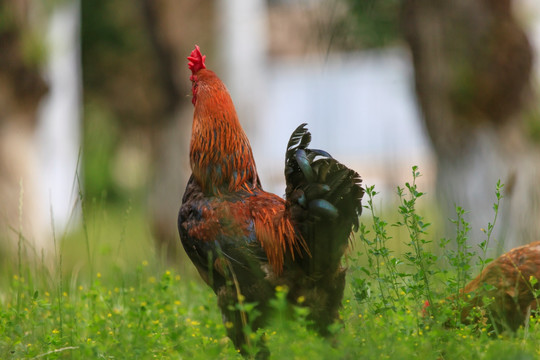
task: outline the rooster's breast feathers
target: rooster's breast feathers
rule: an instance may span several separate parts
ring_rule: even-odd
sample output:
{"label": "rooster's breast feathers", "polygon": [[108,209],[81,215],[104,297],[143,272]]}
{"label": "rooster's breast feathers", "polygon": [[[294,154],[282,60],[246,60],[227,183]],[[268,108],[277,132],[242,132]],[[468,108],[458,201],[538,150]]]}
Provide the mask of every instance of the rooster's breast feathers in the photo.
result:
{"label": "rooster's breast feathers", "polygon": [[224,260],[231,267],[252,271],[259,269],[271,270],[278,274],[282,271],[286,254],[299,253],[303,244],[302,239],[297,236],[294,227],[286,215],[285,201],[279,197],[259,189],[226,194],[212,197],[203,196],[199,186],[193,176],[187,186],[179,216],[179,228],[185,249],[199,269],[208,267],[209,252],[214,260],[218,260],[218,266],[214,265],[214,272],[223,273],[222,265]]}

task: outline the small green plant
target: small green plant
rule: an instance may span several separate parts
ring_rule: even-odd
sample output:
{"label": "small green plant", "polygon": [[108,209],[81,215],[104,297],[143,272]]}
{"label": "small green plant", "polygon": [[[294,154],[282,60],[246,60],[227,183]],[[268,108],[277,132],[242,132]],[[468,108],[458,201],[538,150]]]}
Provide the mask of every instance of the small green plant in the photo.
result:
{"label": "small green plant", "polygon": [[[409,288],[417,299],[423,298],[428,300],[431,304],[432,296],[430,278],[433,273],[431,269],[436,262],[437,258],[434,254],[426,249],[427,245],[431,244],[432,241],[426,238],[427,233],[430,223],[426,223],[421,215],[416,210],[417,201],[425,194],[417,190],[416,180],[421,176],[417,166],[413,166],[412,169],[413,182],[405,184],[405,188],[398,187],[397,192],[400,200],[399,213],[403,220],[396,222],[395,226],[406,227],[409,238],[407,245],[411,250],[404,253],[405,260],[413,267],[414,271],[411,275],[412,281]],[[407,199],[404,191],[408,190],[409,196]]]}
{"label": "small green plant", "polygon": [[368,277],[370,281],[359,278],[354,278],[355,286],[355,294],[357,299],[361,301],[367,299],[370,294],[369,288],[371,284],[371,281],[375,282],[379,292],[381,302],[373,302],[375,312],[381,312],[388,308],[396,308],[395,302],[399,295],[399,284],[397,267],[398,263],[386,243],[391,239],[386,230],[388,223],[377,216],[373,201],[377,193],[373,186],[366,187],[367,205],[363,206],[369,211],[372,221],[373,238],[370,238],[371,230],[368,230],[365,224],[361,224],[360,229],[360,238],[366,252],[369,267],[359,267]]}
{"label": "small green plant", "polygon": [[468,244],[468,234],[471,229],[470,225],[465,218],[466,212],[463,208],[456,206],[456,214],[457,218],[450,220],[456,227],[455,248],[447,245],[452,241],[445,239],[441,240],[440,245],[444,250],[444,255],[451,267],[454,271],[455,275],[448,278],[447,282],[450,294],[458,298],[460,290],[467,284],[471,277],[470,271],[472,267],[470,263],[475,253],[471,250],[472,246]]}
{"label": "small green plant", "polygon": [[[405,230],[407,234],[405,244],[409,250],[403,254],[403,259],[395,255],[387,243],[393,238],[387,232],[388,222],[377,215],[374,205],[374,199],[377,193],[372,185],[366,188],[367,203],[365,207],[371,216],[372,225],[370,230],[365,224],[361,225],[359,235],[367,257],[368,266],[358,266],[354,268],[367,275],[367,279],[355,276],[352,280],[354,293],[357,300],[362,301],[367,301],[375,313],[391,310],[404,309],[404,298],[410,297],[420,304],[426,301],[432,302],[431,277],[434,273],[433,266],[438,258],[426,248],[430,246],[432,241],[427,238],[427,230],[430,225],[417,211],[417,202],[424,194],[418,190],[416,181],[421,175],[416,166],[412,168],[413,181],[397,188],[397,194],[399,199],[398,212],[399,219],[393,223],[392,227]],[[372,289],[372,284],[376,284],[376,289]],[[358,254],[359,258],[364,254]]]}
{"label": "small green plant", "polygon": [[[493,223],[489,222],[486,229],[481,230],[486,235],[486,239],[478,244],[479,252],[474,250],[468,241],[468,235],[471,228],[470,224],[466,219],[467,212],[461,206],[456,206],[456,219],[449,220],[456,226],[456,234],[453,244],[450,239],[441,239],[439,245],[443,250],[444,257],[450,266],[450,270],[444,272],[449,275],[446,279],[447,292],[450,300],[451,309],[448,309],[450,319],[450,323],[457,326],[461,323],[461,316],[462,312],[467,305],[467,302],[462,294],[464,288],[471,279],[472,261],[476,256],[476,267],[478,272],[482,272],[487,264],[489,264],[493,259],[487,257],[490,241],[492,237],[492,233],[498,217],[499,207],[502,196],[501,191],[504,186],[499,179],[496,185],[495,192],[496,199],[493,205],[494,215]],[[493,315],[490,311],[490,306],[495,300],[484,296],[481,301],[483,308],[473,308],[468,317],[472,323],[479,323],[474,319],[489,318],[493,323]],[[493,286],[485,283],[481,285],[481,291],[488,292],[494,290]],[[497,334],[497,328],[492,329]]]}

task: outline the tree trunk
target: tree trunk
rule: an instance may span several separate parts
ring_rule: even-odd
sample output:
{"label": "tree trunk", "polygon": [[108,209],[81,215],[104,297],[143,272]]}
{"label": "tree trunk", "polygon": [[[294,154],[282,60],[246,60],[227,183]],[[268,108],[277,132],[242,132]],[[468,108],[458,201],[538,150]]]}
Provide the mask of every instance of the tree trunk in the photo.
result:
{"label": "tree trunk", "polygon": [[47,242],[47,232],[50,228],[47,216],[47,210],[43,203],[37,182],[39,178],[37,151],[34,141],[37,109],[42,97],[47,91],[47,87],[39,72],[39,56],[34,57],[39,51],[39,45],[29,42],[35,30],[31,25],[29,17],[31,5],[29,1],[18,0],[0,2],[0,14],[2,21],[0,32],[0,237],[1,250],[12,256],[17,248],[17,241],[22,241],[23,248],[31,255],[41,255],[41,250],[50,246]]}
{"label": "tree trunk", "polygon": [[187,260],[180,244],[177,228],[177,216],[185,186],[190,175],[189,164],[189,143],[191,135],[192,111],[190,81],[186,58],[197,44],[207,53],[212,53],[211,39],[216,34],[212,27],[214,14],[214,1],[142,0],[142,9],[146,17],[149,34],[160,68],[161,83],[167,95],[167,100],[162,112],[152,126],[152,141],[154,176],[151,186],[149,199],[152,227],[158,250],[165,254],[167,259],[177,263],[180,258]]}
{"label": "tree trunk", "polygon": [[[510,0],[404,0],[402,10],[403,29],[412,53],[415,70],[416,91],[422,108],[426,127],[438,160],[437,193],[444,218],[455,218],[455,205],[471,212],[467,215],[471,225],[471,237],[476,244],[486,238],[481,231],[494,217],[492,205],[495,201],[495,188],[498,178],[505,184],[499,216],[494,234],[500,250],[540,239],[540,190],[536,184],[540,171],[540,154],[524,130],[523,117],[526,102],[530,97],[529,81],[532,64],[532,50],[525,34],[513,16]],[[448,222],[448,235],[455,234],[455,227]]]}

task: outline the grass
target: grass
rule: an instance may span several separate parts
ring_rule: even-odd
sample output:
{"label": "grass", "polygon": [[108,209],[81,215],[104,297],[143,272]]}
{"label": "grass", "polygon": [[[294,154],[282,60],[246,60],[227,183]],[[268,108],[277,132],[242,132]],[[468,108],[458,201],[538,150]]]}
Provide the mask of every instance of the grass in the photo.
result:
{"label": "grass", "polygon": [[[0,277],[0,359],[229,359],[240,358],[226,335],[214,294],[189,271],[167,267],[154,252],[144,213],[131,205],[105,208],[98,203],[85,204],[82,229],[57,240],[57,249],[52,266],[40,262],[4,264]],[[285,289],[280,289],[272,303],[277,313],[269,328],[250,335],[255,338],[264,335],[274,359],[537,359],[540,355],[540,325],[535,318],[515,333],[498,333],[483,322],[449,328],[443,325],[458,311],[453,306],[441,307],[427,315],[423,306],[425,300],[435,303],[458,291],[477,271],[489,262],[486,255],[495,221],[486,227],[486,241],[476,250],[467,243],[467,213],[458,207],[455,221],[456,235],[454,239],[432,240],[432,226],[420,213],[425,195],[416,187],[417,169],[413,167],[413,181],[398,189],[398,205],[385,217],[375,208],[377,193],[373,186],[367,189],[361,228],[346,260],[349,270],[347,286],[339,323],[332,328],[333,340],[322,339],[306,327],[306,311],[298,306],[291,315],[285,300]],[[494,220],[496,218],[502,185],[498,184],[496,190]],[[401,243],[402,252],[395,251],[395,243]]]}

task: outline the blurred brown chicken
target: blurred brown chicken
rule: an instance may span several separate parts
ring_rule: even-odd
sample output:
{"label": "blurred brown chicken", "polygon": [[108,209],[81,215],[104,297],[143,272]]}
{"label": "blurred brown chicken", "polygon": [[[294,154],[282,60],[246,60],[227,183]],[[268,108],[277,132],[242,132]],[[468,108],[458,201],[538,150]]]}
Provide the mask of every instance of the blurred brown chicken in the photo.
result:
{"label": "blurred brown chicken", "polygon": [[525,324],[532,310],[536,310],[539,299],[534,295],[540,288],[540,283],[534,279],[540,279],[540,242],[534,242],[527,245],[515,248],[501,256],[492,262],[473,280],[462,290],[464,305],[461,311],[461,321],[464,325],[476,321],[486,321],[496,327],[498,331],[509,330],[515,331],[521,326]]}

